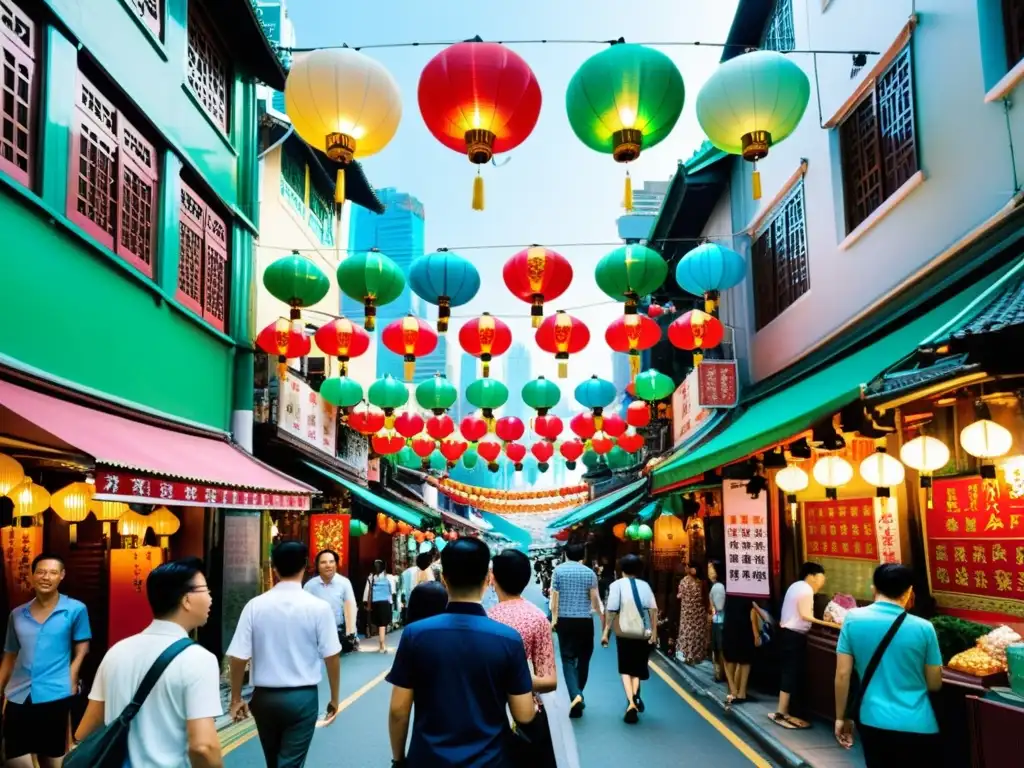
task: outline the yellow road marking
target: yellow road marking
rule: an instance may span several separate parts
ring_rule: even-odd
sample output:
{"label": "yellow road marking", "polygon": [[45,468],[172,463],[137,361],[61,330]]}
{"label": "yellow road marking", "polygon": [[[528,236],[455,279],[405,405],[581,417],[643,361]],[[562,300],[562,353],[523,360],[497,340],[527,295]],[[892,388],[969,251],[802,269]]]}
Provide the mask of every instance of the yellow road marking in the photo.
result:
{"label": "yellow road marking", "polygon": [[[257,736],[255,724],[251,718],[237,725],[242,730],[249,729],[235,738],[232,742],[225,744],[228,738],[236,735],[235,726],[231,726],[221,732],[222,755],[226,755]],[[339,703],[338,713],[339,715],[360,698],[384,680],[390,669],[383,672]]]}
{"label": "yellow road marking", "polygon": [[771,768],[771,764],[758,754],[722,722],[704,707],[701,703],[688,693],[657,664],[651,661],[650,667],[670,688],[704,719],[709,723],[758,768]]}

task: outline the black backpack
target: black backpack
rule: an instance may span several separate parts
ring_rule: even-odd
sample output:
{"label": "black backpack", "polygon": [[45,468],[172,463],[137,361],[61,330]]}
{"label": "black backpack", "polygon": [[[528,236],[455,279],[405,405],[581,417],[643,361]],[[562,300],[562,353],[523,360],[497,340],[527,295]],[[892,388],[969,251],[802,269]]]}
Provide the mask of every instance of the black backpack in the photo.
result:
{"label": "black backpack", "polygon": [[123,768],[128,758],[128,742],[131,723],[155,685],[170,663],[182,652],[194,643],[190,638],[182,638],[163,651],[153,664],[143,679],[131,701],[116,719],[88,736],[73,750],[66,756],[63,762],[64,768]]}

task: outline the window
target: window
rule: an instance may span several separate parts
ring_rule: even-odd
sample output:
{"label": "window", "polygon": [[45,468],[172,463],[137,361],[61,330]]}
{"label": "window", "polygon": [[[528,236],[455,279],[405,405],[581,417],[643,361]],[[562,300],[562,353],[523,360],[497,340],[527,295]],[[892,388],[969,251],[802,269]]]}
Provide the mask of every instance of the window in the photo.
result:
{"label": "window", "polygon": [[909,44],[873,83],[866,97],[843,121],[839,127],[847,230],[851,232],[919,170],[914,119],[911,54]]}
{"label": "window", "polygon": [[763,49],[778,51],[793,51],[796,47],[795,34],[792,5],[792,0],[775,0],[772,11],[767,23],[762,45]]}
{"label": "window", "polygon": [[318,189],[316,185],[311,184],[310,193],[310,207],[309,224],[322,244],[326,246],[334,246],[334,240],[335,204],[332,195],[325,193]]}
{"label": "window", "polygon": [[151,32],[160,40],[162,33],[162,23],[161,0],[125,0],[126,5],[134,12]]}
{"label": "window", "polygon": [[154,234],[158,180],[158,157],[155,149],[129,121],[124,114],[116,109],[80,71],[78,76],[76,109],[72,133],[67,216],[101,243],[148,276],[153,277]]}
{"label": "window", "polygon": [[3,57],[2,101],[0,105],[0,170],[27,187],[31,184],[35,122],[34,105],[36,61],[36,28],[32,21],[15,5],[8,0],[0,0],[0,51]]}
{"label": "window", "polygon": [[1002,0],[1002,8],[1006,42],[1008,69],[1012,69],[1024,56],[1024,0]]}
{"label": "window", "polygon": [[305,214],[306,168],[304,160],[297,158],[294,152],[286,146],[280,155],[281,163],[281,193],[298,213]]}
{"label": "window", "polygon": [[226,57],[205,20],[201,17],[196,0],[189,2],[188,25],[188,83],[196,97],[217,125],[226,133],[228,129],[228,76],[229,70]]}
{"label": "window", "polygon": [[229,284],[227,272],[228,256],[227,228],[224,219],[218,216],[191,187],[182,180],[180,198],[179,229],[180,258],[177,299],[220,331],[224,331],[226,326],[227,291]]}
{"label": "window", "polygon": [[801,180],[793,189],[763,226],[762,230],[752,244],[752,272],[754,287],[756,329],[760,330],[781,314],[802,295],[809,290],[809,280],[803,182]]}

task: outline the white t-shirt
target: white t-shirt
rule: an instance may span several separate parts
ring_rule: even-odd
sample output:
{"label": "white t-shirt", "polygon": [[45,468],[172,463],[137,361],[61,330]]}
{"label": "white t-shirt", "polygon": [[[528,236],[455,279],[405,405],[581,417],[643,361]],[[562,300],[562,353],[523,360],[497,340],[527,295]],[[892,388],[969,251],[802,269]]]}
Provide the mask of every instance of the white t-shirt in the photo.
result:
{"label": "white t-shirt", "polygon": [[[623,601],[634,601],[629,578],[621,578],[614,582],[610,587],[605,611],[614,612],[620,612]],[[636,578],[636,585],[641,604],[644,609],[656,609],[657,605],[652,589],[646,581]]]}
{"label": "white t-shirt", "polygon": [[800,580],[792,584],[788,589],[785,596],[781,612],[780,627],[802,633],[808,632],[812,624],[802,618],[799,609],[800,603],[806,600],[810,602],[812,611],[814,590],[806,581]]}
{"label": "white t-shirt", "polygon": [[[129,737],[129,758],[132,765],[148,768],[190,768],[186,721],[219,717],[223,712],[220,691],[220,672],[216,657],[200,645],[192,645],[174,659],[155,685],[131,725]],[[130,702],[145,675],[161,653],[176,641],[186,637],[184,629],[175,623],[157,620],[141,633],[120,641],[107,651],[98,668],[89,699],[104,702],[104,717],[106,725],[115,720]]]}

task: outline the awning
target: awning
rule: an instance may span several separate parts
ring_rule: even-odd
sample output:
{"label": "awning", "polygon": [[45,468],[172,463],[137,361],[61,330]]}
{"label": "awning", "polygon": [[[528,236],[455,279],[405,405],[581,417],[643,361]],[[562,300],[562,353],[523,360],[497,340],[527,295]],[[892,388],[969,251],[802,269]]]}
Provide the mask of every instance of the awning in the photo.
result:
{"label": "awning", "polygon": [[548,525],[548,529],[563,529],[590,520],[608,510],[614,505],[618,505],[628,500],[631,501],[642,492],[647,483],[647,479],[640,479],[590,502],[577,507]]}
{"label": "awning", "polygon": [[528,549],[533,540],[532,534],[524,529],[510,522],[500,515],[477,509],[477,513],[487,522],[492,526],[492,532],[503,535],[524,551]]}
{"label": "awning", "polygon": [[[609,522],[619,516],[624,514],[639,503],[642,503],[643,499],[641,498],[632,497],[623,503],[617,506],[594,521],[594,525],[599,525]],[[640,509],[637,515],[642,521],[646,522],[644,515],[646,510],[651,509],[651,516],[653,516],[653,509],[657,506],[657,502],[650,502]]]}
{"label": "awning", "polygon": [[310,496],[316,489],[292,479],[254,458],[226,440],[184,433],[100,411],[15,385],[0,380],[0,405],[44,433],[37,439],[58,448],[85,453],[95,461],[96,499],[101,500],[174,506],[205,506],[240,509],[310,509]]}
{"label": "awning", "polygon": [[417,528],[430,527],[430,521],[423,515],[407,505],[393,501],[375,493],[313,462],[303,461],[306,465],[323,476],[344,488],[369,507]]}
{"label": "awning", "polygon": [[798,380],[749,406],[724,429],[695,450],[657,467],[651,472],[653,493],[662,493],[716,468],[739,460],[767,447],[791,438],[820,420],[833,414],[861,396],[861,387],[883,371],[913,351],[921,341],[958,317],[981,293],[989,288],[1006,270],[1001,270],[962,291],[941,305],[897,327],[884,337],[810,375]]}

